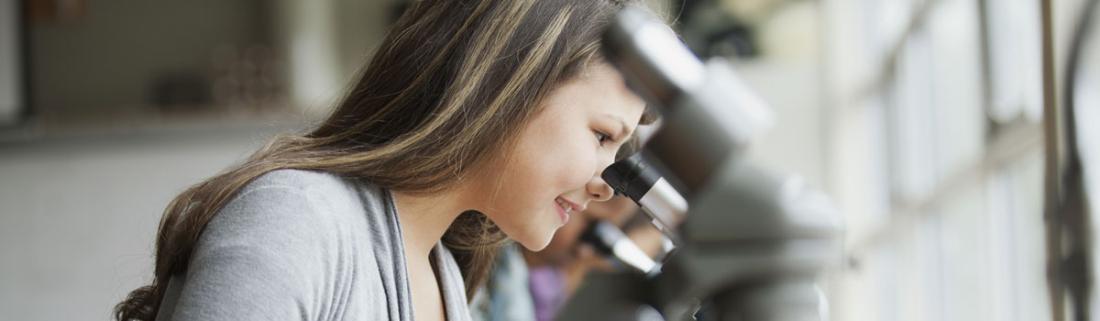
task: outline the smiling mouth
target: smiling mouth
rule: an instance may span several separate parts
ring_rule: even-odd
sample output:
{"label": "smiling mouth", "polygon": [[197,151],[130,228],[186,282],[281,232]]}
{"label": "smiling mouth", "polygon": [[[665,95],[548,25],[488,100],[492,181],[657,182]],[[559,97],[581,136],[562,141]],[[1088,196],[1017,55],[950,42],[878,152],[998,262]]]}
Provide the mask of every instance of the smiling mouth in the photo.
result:
{"label": "smiling mouth", "polygon": [[559,216],[562,221],[562,225],[568,222],[571,215],[574,211],[574,207],[571,203],[560,198],[555,200],[557,207]]}
{"label": "smiling mouth", "polygon": [[573,211],[573,206],[567,201],[563,200],[559,198],[555,200],[557,203],[566,214],[571,214]]}

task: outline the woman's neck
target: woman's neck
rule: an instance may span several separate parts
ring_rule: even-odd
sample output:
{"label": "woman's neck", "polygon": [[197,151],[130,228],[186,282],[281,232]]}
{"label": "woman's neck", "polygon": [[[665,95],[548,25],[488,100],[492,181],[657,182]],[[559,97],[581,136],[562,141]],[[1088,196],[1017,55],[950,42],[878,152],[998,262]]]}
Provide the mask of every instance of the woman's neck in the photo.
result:
{"label": "woman's neck", "polygon": [[469,208],[458,189],[445,192],[427,195],[421,195],[392,191],[400,226],[407,259],[417,261],[428,258],[431,250],[458,216]]}

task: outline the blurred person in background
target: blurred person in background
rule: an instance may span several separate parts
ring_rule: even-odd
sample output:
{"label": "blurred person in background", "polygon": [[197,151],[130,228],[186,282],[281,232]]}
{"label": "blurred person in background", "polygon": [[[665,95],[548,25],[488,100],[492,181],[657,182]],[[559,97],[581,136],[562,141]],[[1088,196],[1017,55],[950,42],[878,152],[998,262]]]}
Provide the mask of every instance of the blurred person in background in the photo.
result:
{"label": "blurred person in background", "polygon": [[135,290],[114,309],[119,320],[401,320],[469,320],[468,299],[484,279],[495,254],[506,236],[531,252],[545,248],[556,230],[593,202],[610,200],[613,191],[599,176],[638,124],[652,121],[642,100],[627,89],[620,74],[600,57],[598,40],[613,14],[633,0],[488,0],[480,1],[426,0],[414,2],[396,23],[356,82],[327,119],[307,133],[279,136],[246,161],[182,192],[165,209],[157,237],[154,273],[151,283]]}

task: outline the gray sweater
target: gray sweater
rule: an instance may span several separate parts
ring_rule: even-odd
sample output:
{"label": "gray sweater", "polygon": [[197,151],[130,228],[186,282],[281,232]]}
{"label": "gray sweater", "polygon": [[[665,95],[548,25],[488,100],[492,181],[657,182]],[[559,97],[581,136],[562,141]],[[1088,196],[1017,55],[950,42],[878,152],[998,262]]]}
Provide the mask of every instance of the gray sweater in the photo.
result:
{"label": "gray sweater", "polygon": [[[206,227],[199,240],[185,274],[173,276],[158,314],[157,320],[413,320],[412,306],[400,227],[390,192],[367,183],[340,178],[326,173],[295,170],[278,170],[261,176],[241,190]],[[451,253],[438,243],[431,255],[443,297],[446,317],[451,321],[461,321],[470,319],[460,270]]]}

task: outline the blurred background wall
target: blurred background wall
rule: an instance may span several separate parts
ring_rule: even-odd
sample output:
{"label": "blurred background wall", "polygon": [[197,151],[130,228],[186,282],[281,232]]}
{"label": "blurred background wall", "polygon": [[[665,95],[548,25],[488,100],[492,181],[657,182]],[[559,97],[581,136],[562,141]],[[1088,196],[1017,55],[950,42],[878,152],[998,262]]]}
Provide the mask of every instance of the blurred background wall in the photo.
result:
{"label": "blurred background wall", "polygon": [[153,240],[163,208],[179,191],[242,160],[276,133],[302,130],[324,114],[370,55],[400,5],[386,1],[3,1],[0,7],[0,139],[0,320],[108,320],[112,307],[132,289],[151,280]]}
{"label": "blurred background wall", "polygon": [[0,68],[0,89],[0,124],[9,124],[15,121],[22,106],[24,92],[22,84],[23,74],[23,67],[21,63],[23,61],[22,50],[23,28],[19,13],[17,1],[0,1],[0,42]]}
{"label": "blurred background wall", "polygon": [[[845,214],[848,264],[835,272],[832,281],[837,319],[850,320],[1050,320],[1052,307],[1048,295],[1043,207],[1043,174],[1044,156],[1042,126],[1043,96],[1040,1],[1018,0],[978,1],[957,0],[919,1],[834,0],[822,2],[826,48],[823,52],[830,134],[830,188]],[[1060,68],[1065,65],[1068,37],[1078,19],[1082,1],[1053,1],[1054,63]],[[1079,109],[1095,109],[1097,100],[1078,101]],[[1095,124],[1095,116],[1086,116],[1077,124]],[[1055,76],[1061,84],[1064,70],[1058,69]],[[1095,87],[1077,87],[1095,93]],[[1084,60],[1096,61],[1094,54]]]}
{"label": "blurred background wall", "polygon": [[[824,280],[835,320],[1049,320],[1044,270],[1039,0],[742,0],[678,1],[651,0],[675,18],[675,26],[699,55],[731,58],[748,84],[775,109],[776,123],[752,147],[750,158],[777,171],[796,173],[831,195],[844,214],[846,257]],[[247,156],[274,133],[301,130],[324,115],[365,63],[404,3],[397,0],[164,1],[4,0],[0,2],[0,320],[108,319],[111,306],[151,277],[153,237],[162,209],[175,194]],[[1063,55],[1081,0],[1056,0],[1056,52]],[[1092,49],[1085,81],[1095,87],[1100,55]],[[1086,99],[1096,106],[1096,90],[1085,90]],[[1100,147],[1095,133],[1085,143]],[[1082,116],[1100,120],[1100,112]]]}
{"label": "blurred background wall", "polygon": [[[203,77],[219,78],[217,68],[228,68],[232,58],[246,50],[270,44],[268,25],[271,15],[266,1],[122,1],[101,2],[59,1],[55,3],[77,3],[69,17],[62,8],[52,17],[47,12],[32,18],[30,32],[31,97],[37,113],[95,115],[124,113],[150,105],[167,103],[168,97],[157,97],[161,86],[169,87],[175,84],[179,91],[200,86]],[[194,92],[195,97],[180,97],[182,103],[202,104],[212,98]]]}

